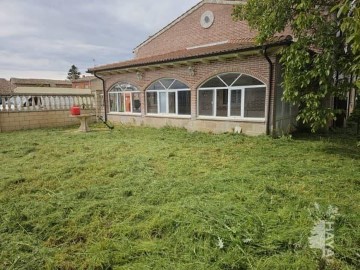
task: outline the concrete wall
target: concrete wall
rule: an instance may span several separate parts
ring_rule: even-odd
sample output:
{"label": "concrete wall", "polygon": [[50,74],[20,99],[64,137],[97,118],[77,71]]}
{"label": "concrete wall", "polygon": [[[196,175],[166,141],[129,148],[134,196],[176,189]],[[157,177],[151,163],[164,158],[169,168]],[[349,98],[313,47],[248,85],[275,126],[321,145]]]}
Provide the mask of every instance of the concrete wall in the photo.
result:
{"label": "concrete wall", "polygon": [[264,122],[255,123],[253,122],[228,121],[216,120],[199,120],[201,119],[193,120],[190,118],[178,118],[146,116],[145,117],[137,116],[127,116],[123,115],[109,114],[108,117],[109,120],[115,123],[128,124],[138,126],[147,126],[154,127],[158,128],[167,126],[172,127],[184,128],[191,132],[198,131],[203,132],[220,133],[231,132],[229,133],[238,132],[240,129],[242,133],[244,130],[246,134],[251,136],[254,135],[264,134],[266,131],[266,127]]}
{"label": "concrete wall", "polygon": [[[68,110],[60,110],[56,111],[38,111],[30,112],[32,111],[12,112],[0,112],[0,132],[5,132],[21,130],[33,129],[40,128],[59,127],[75,125],[79,124],[80,126],[80,122],[78,119],[68,116],[70,115]],[[93,111],[82,110],[82,114],[89,113],[93,113]],[[95,117],[92,118],[91,121],[95,121]]]}

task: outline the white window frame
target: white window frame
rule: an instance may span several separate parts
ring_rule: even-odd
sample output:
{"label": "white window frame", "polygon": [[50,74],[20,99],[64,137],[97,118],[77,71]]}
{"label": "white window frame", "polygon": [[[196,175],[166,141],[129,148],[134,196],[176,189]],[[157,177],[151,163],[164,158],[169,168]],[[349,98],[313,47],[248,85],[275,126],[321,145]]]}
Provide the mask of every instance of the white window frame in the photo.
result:
{"label": "white window frame", "polygon": [[[181,92],[191,92],[190,88],[174,89],[170,89],[173,84],[177,81],[182,82],[176,79],[170,78],[165,78],[157,80],[153,83],[158,82],[164,87],[164,89],[148,90],[146,90],[146,111],[148,116],[160,116],[165,117],[167,116],[172,117],[176,117],[187,118],[191,117],[191,98],[190,101],[190,114],[186,114],[186,115],[183,114],[179,115],[178,93]],[[147,100],[147,93],[157,93],[157,113],[148,113]],[[169,110],[169,94],[171,93],[175,93],[175,113],[170,113]],[[160,111],[160,93],[165,93],[166,95],[166,101],[165,99],[166,105],[166,112],[162,113]],[[174,80],[169,87],[165,87],[163,83],[160,81],[164,79],[172,79]]]}
{"label": "white window frame", "polygon": [[[243,74],[239,74],[239,75],[233,82],[230,86],[225,87],[200,87],[197,92],[197,119],[222,120],[235,120],[260,122],[264,122],[266,119],[266,103],[264,109],[265,113],[265,117],[261,118],[248,117],[244,117],[245,113],[245,92],[250,90],[248,89],[257,88],[264,88],[266,94],[267,88],[265,84],[258,85],[240,86],[233,86],[236,82]],[[213,98],[212,107],[213,115],[209,116],[204,115],[200,115],[200,91],[206,91],[213,90]],[[228,90],[227,116],[216,116],[217,110],[217,94],[216,94],[218,90]],[[231,95],[232,91],[236,91],[237,90],[241,90],[241,116],[231,116]],[[224,73],[208,79],[204,84],[208,81],[216,77],[220,79],[226,86],[227,84],[219,77],[227,73]],[[253,77],[254,78],[258,80],[257,78]]]}
{"label": "white window frame", "polygon": [[[141,107],[142,103],[140,106],[140,112],[134,112],[133,103],[133,94],[135,93],[141,95],[141,91],[138,90],[134,85],[123,83],[116,83],[108,92],[109,106],[108,104],[109,110],[109,114],[133,115],[141,115]],[[115,103],[116,111],[112,111],[111,108],[110,95],[115,95]],[[118,86],[122,89],[123,84],[124,85],[130,86],[137,90],[134,91],[132,90],[113,90]],[[130,94],[130,112],[126,112],[126,94]],[[125,110],[124,112],[121,112],[119,106],[119,99],[122,94],[123,98],[123,103],[122,105],[124,106]]]}

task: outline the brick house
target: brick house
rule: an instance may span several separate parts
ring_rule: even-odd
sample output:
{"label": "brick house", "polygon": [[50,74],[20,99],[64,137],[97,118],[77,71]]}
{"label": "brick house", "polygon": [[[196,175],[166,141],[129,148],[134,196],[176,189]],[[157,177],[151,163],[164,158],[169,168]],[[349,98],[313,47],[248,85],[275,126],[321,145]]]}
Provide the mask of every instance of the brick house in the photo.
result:
{"label": "brick house", "polygon": [[40,79],[31,79],[15,78],[11,78],[10,80],[11,84],[15,86],[16,87],[43,87],[62,88],[72,88],[72,85],[71,81],[64,80],[60,80]]}
{"label": "brick house", "polygon": [[0,78],[0,95],[2,94],[6,95],[7,94],[11,94],[14,88],[14,87],[11,83],[11,82],[3,78]]}
{"label": "brick house", "polygon": [[103,89],[102,88],[102,81],[94,76],[82,76],[81,78],[74,80],[72,80],[72,88],[83,89],[90,89],[94,91]]}
{"label": "brick house", "polygon": [[178,18],[136,47],[133,60],[90,68],[88,72],[103,80],[105,97],[104,101],[108,119],[115,122],[150,125],[155,127],[168,126],[183,127],[191,131],[222,132],[242,132],[250,135],[286,133],[294,126],[297,111],[282,101],[281,68],[278,61],[277,52],[292,41],[284,32],[261,47],[254,42],[255,32],[250,30],[246,21],[234,22],[231,16],[234,4],[240,4],[245,1],[203,0]]}

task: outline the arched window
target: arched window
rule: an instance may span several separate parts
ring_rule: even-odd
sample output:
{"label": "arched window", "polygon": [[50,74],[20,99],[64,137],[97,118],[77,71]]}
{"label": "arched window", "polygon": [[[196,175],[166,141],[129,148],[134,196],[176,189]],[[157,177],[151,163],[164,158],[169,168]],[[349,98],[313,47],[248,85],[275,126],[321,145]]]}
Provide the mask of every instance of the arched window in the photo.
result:
{"label": "arched window", "polygon": [[131,113],[137,114],[141,113],[141,108],[140,91],[134,86],[130,84],[122,83],[116,83],[109,91],[109,96],[110,112]]}
{"label": "arched window", "polygon": [[191,93],[189,87],[185,84],[175,79],[161,79],[151,84],[146,91],[147,105],[147,113],[150,114],[177,115],[191,115]]}
{"label": "arched window", "polygon": [[225,73],[211,78],[200,87],[198,93],[198,115],[206,117],[238,118],[248,118],[265,119],[265,106],[266,86],[260,81],[253,77],[244,74],[236,73]]}

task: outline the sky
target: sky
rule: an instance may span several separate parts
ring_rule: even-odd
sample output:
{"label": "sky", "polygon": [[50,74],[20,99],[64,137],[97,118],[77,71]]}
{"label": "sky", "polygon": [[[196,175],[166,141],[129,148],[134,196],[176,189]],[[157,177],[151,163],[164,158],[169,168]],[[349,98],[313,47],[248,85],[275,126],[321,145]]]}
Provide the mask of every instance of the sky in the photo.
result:
{"label": "sky", "polygon": [[89,67],[131,59],[133,56],[132,52],[135,47],[192,7],[201,0],[159,0],[155,1],[143,0],[6,0],[0,0],[0,78],[29,78],[66,79],[67,73],[72,64],[76,65],[83,75]]}

